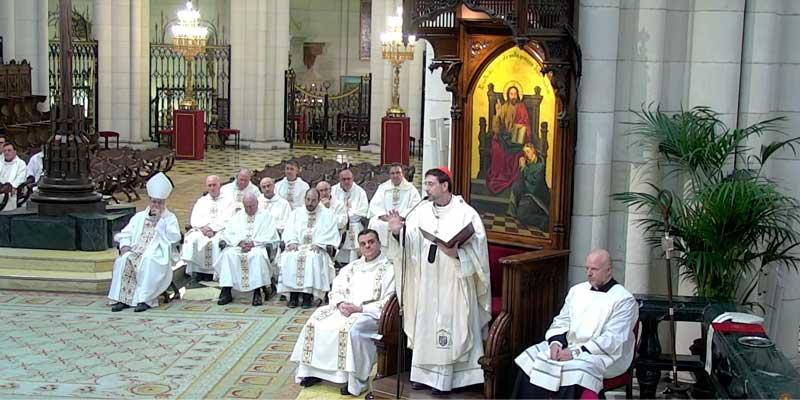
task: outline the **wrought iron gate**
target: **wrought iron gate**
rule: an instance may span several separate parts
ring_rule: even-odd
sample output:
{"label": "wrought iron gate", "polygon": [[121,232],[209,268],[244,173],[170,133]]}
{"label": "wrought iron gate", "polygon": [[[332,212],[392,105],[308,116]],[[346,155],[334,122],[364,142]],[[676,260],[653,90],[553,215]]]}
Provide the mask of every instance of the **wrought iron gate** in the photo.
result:
{"label": "wrought iron gate", "polygon": [[368,145],[370,121],[371,74],[361,77],[359,84],[338,94],[329,94],[329,82],[321,87],[304,87],[296,83],[296,76],[294,70],[290,69],[285,72],[284,135],[285,140],[292,147],[335,147],[360,149],[360,147]]}
{"label": "wrought iron gate", "polygon": [[[150,43],[150,93],[149,110],[150,120],[149,133],[151,140],[160,143],[159,131],[172,126],[172,113],[178,106],[185,92],[186,60],[169,44],[164,42],[164,32],[169,23],[165,23],[162,30],[154,36],[161,37],[161,43]],[[207,126],[224,127],[218,125],[230,120],[230,108],[220,104],[228,104],[230,92],[231,47],[227,44],[217,45],[217,28],[209,22],[209,44],[204,51],[194,59],[192,71],[194,80],[193,95],[200,109],[205,112],[205,122]]]}
{"label": "wrought iron gate", "polygon": [[[73,103],[83,106],[85,118],[88,120],[86,125],[90,128],[90,135],[97,133],[98,123],[98,41],[73,41],[73,68],[72,72],[73,88]],[[60,98],[61,91],[60,86],[60,42],[52,39],[49,43],[48,57],[49,69],[49,91],[51,108]]]}

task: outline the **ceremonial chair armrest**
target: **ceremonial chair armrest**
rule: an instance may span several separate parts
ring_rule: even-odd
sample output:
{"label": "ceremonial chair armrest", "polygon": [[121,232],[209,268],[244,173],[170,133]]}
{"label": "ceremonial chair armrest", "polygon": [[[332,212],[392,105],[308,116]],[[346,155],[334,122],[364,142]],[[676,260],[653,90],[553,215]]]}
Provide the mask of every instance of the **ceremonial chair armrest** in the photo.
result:
{"label": "ceremonial chair armrest", "polygon": [[219,243],[219,248],[220,250],[224,250],[228,245],[226,241],[224,240],[220,240]]}

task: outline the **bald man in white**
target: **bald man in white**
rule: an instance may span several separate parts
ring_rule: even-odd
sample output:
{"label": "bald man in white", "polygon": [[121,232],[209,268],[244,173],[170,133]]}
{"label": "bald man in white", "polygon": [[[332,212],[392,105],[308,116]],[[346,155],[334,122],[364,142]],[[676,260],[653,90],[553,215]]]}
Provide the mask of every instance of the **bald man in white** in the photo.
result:
{"label": "bald man in white", "polygon": [[251,182],[252,176],[252,172],[248,169],[244,168],[240,168],[236,175],[236,177],[234,181],[224,185],[221,189],[222,196],[223,195],[230,198],[236,204],[236,211],[243,209],[242,200],[245,193],[250,193],[258,197],[260,194],[259,188]]}
{"label": "bald man in white", "polygon": [[283,232],[287,220],[291,211],[291,206],[288,201],[279,196],[275,192],[275,183],[273,179],[269,177],[265,177],[260,181],[261,195],[258,199],[259,203],[259,208],[268,212],[273,218],[279,233]]}
{"label": "bald man in white", "polygon": [[612,277],[612,266],[609,254],[605,249],[594,249],[586,257],[586,269],[587,281],[573,286],[569,291],[563,307],[545,334],[545,341],[530,347],[514,360],[523,373],[518,375],[513,397],[518,398],[585,398],[596,397],[603,387],[603,379],[621,375],[628,369],[633,359],[635,339],[632,329],[638,320],[638,306],[633,296]]}
{"label": "bald man in white", "polygon": [[181,258],[186,264],[186,273],[192,276],[194,285],[201,281],[212,281],[214,271],[213,266],[219,255],[219,242],[220,234],[235,211],[235,205],[231,198],[221,195],[220,178],[215,175],[211,175],[206,178],[206,185],[207,193],[197,200],[192,210],[190,221],[191,228],[185,235]]}

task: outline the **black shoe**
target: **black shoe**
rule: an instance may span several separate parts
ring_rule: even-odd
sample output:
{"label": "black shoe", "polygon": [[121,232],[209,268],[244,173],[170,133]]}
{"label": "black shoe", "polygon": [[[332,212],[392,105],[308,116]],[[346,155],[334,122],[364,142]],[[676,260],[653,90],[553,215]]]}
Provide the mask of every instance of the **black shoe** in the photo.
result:
{"label": "black shoe", "polygon": [[433,388],[431,390],[431,394],[434,396],[447,396],[451,394],[451,391],[444,391]]}
{"label": "black shoe", "polygon": [[411,384],[411,388],[414,390],[423,390],[428,388],[428,386],[418,382],[413,382],[412,380]]}
{"label": "black shoe", "polygon": [[112,312],[118,312],[123,310],[124,309],[130,308],[130,306],[126,304],[119,302],[118,302],[114,304],[111,309]]}
{"label": "black shoe", "polygon": [[231,287],[222,287],[222,290],[219,298],[217,304],[220,305],[225,305],[231,302],[232,302],[233,298],[231,292]]}
{"label": "black shoe", "polygon": [[290,299],[288,302],[287,306],[290,308],[295,308],[298,306],[299,298],[299,293],[293,292],[291,293],[290,294]]}
{"label": "black shoe", "polygon": [[320,380],[322,379],[315,377],[306,377],[301,379],[300,386],[305,387],[310,387],[322,381]]}
{"label": "black shoe", "polygon": [[257,289],[253,291],[253,295],[252,304],[254,306],[259,306],[263,305],[262,296],[261,292],[262,288],[257,288]]}
{"label": "black shoe", "polygon": [[348,385],[345,385],[340,388],[340,394],[343,396],[351,396],[355,397],[359,395],[357,395],[351,394],[348,389]]}
{"label": "black shoe", "polygon": [[286,301],[287,299],[285,295],[281,295],[279,298],[279,301]]}
{"label": "black shoe", "polygon": [[134,312],[142,312],[147,310],[152,307],[143,302],[139,302],[141,303],[138,303],[134,310]]}
{"label": "black shoe", "polygon": [[305,309],[309,309],[313,307],[313,295],[311,294],[304,293],[303,295],[303,299],[302,303],[301,308]]}

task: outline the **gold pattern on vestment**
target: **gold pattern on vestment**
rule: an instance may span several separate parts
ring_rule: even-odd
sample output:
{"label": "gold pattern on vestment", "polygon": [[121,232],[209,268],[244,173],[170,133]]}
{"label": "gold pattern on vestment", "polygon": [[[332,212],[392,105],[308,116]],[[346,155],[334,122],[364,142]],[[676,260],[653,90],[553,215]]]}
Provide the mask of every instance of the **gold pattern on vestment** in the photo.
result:
{"label": "gold pattern on vestment", "polygon": [[289,181],[287,177],[287,200],[292,204],[294,204],[294,200],[295,182],[297,181]]}
{"label": "gold pattern on vestment", "polygon": [[315,331],[314,323],[309,322],[306,326],[303,347],[302,362],[306,364],[311,364],[313,357],[313,347]]}
{"label": "gold pattern on vestment", "polygon": [[339,331],[338,338],[337,367],[340,370],[344,370],[346,367],[346,359],[348,346],[349,342],[349,338],[350,330],[353,324],[358,320],[358,316],[355,312],[348,317],[346,321],[342,327]]}
{"label": "gold pattern on vestment", "polygon": [[400,190],[396,187],[392,189],[392,205],[395,210],[399,207],[400,197]]}
{"label": "gold pattern on vestment", "polygon": [[[248,252],[244,252],[240,251],[239,257],[241,276],[240,283],[242,291],[246,291],[249,290],[249,272],[250,272],[248,264]],[[246,242],[251,241],[253,236],[255,216],[247,215],[247,222],[246,235],[244,241]]]}
{"label": "gold pattern on vestment", "polygon": [[137,285],[137,271],[143,254],[154,237],[156,222],[149,218],[146,218],[140,238],[131,250],[123,269],[119,302],[130,305],[132,304],[133,298]]}
{"label": "gold pattern on vestment", "polygon": [[[296,268],[296,287],[301,288],[305,286],[304,282],[305,272],[305,263],[308,250],[300,250],[300,254],[298,255]],[[313,212],[307,212],[308,216],[307,227],[303,235],[302,245],[310,245],[312,242],[314,231],[317,215],[316,210]]]}

